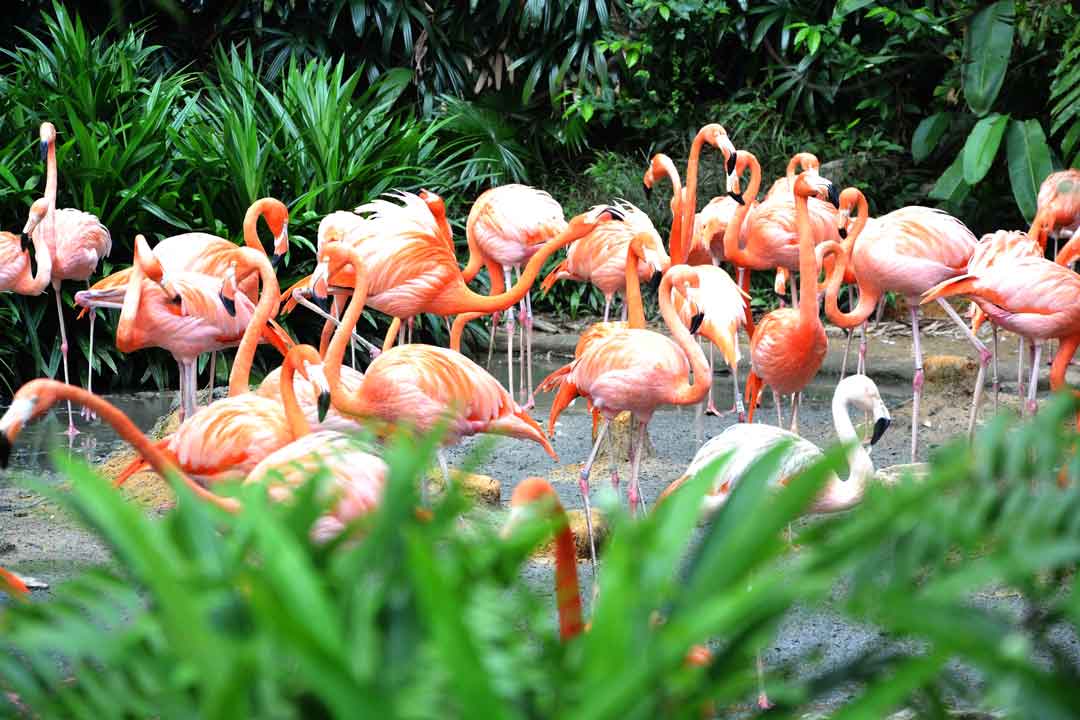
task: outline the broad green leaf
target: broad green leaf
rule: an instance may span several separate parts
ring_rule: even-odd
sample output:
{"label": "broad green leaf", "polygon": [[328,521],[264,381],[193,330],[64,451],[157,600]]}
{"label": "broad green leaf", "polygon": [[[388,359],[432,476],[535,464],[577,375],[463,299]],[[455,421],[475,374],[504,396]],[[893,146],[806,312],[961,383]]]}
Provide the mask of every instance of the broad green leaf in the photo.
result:
{"label": "broad green leaf", "polygon": [[965,98],[972,111],[980,117],[989,112],[1003,84],[1009,63],[1014,33],[1014,3],[1010,0],[1001,0],[976,13],[966,29],[964,52],[963,87]]}
{"label": "broad green leaf", "polygon": [[955,204],[960,202],[969,194],[970,186],[964,181],[963,172],[963,156],[961,152],[950,166],[939,178],[929,193],[929,198]]}
{"label": "broad green leaf", "polygon": [[1040,184],[1053,170],[1050,152],[1041,125],[1038,120],[1031,119],[1026,121],[1014,120],[1009,123],[1007,142],[1007,155],[1012,191],[1019,207],[1027,222],[1032,222],[1037,209],[1037,195]]}
{"label": "broad green leaf", "polygon": [[962,152],[963,162],[963,174],[965,182],[969,185],[975,185],[983,179],[989,170],[996,156],[1009,121],[1009,115],[994,114],[980,120],[971,131],[966,141]]}
{"label": "broad green leaf", "polygon": [[920,163],[930,155],[949,126],[951,121],[951,114],[946,112],[939,112],[922,120],[913,134],[911,151],[915,162]]}

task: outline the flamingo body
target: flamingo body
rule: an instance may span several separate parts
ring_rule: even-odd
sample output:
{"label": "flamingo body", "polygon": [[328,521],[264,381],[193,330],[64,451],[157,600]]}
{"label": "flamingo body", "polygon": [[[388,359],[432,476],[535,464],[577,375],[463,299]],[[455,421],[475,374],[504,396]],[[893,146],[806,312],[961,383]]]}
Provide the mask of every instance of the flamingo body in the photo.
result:
{"label": "flamingo body", "polygon": [[521,184],[509,184],[490,189],[481,194],[474,203],[467,220],[466,232],[478,246],[484,255],[505,268],[523,265],[546,242],[564,230],[567,225],[561,205],[546,192]]}

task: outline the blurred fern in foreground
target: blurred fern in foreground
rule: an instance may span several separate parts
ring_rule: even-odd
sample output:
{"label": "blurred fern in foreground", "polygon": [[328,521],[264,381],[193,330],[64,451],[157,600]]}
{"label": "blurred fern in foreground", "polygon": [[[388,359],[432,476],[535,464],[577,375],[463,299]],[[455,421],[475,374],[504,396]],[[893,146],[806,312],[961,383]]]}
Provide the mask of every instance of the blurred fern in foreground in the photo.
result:
{"label": "blurred fern in foreground", "polygon": [[[83,466],[69,465],[71,492],[44,491],[98,533],[117,558],[114,566],[91,570],[60,587],[50,602],[12,605],[0,614],[0,689],[14,692],[40,717],[540,717],[607,718],[698,717],[707,700],[722,714],[732,714],[754,694],[753,658],[792,607],[833,612],[880,629],[880,639],[825,670],[811,651],[792,667],[774,668],[768,684],[779,716],[797,716],[840,688],[848,698],[835,717],[878,718],[906,704],[925,717],[945,717],[950,706],[998,711],[1009,717],[1060,718],[1080,716],[1076,657],[1064,651],[1080,613],[1072,570],[1080,555],[1080,509],[1071,398],[1059,396],[1028,424],[998,417],[973,444],[943,448],[925,479],[872,489],[861,506],[845,515],[812,523],[796,538],[800,551],[786,554],[781,534],[844,459],[840,447],[777,495],[764,486],[776,454],[758,465],[706,528],[696,528],[696,508],[709,478],[699,477],[640,522],[612,510],[613,535],[602,562],[602,584],[588,633],[564,645],[557,640],[550,589],[524,580],[522,570],[542,534],[538,524],[504,539],[494,524],[453,492],[435,504],[430,520],[417,518],[418,481],[432,460],[435,439],[398,438],[385,451],[392,475],[381,508],[363,523],[363,541],[312,546],[307,532],[320,510],[314,491],[302,492],[292,505],[270,505],[257,487],[244,487],[245,512],[233,518],[198,503],[180,488],[177,510],[153,521]],[[714,650],[711,666],[685,667],[686,648],[707,639]],[[1023,599],[1010,608],[978,599],[981,592],[1019,591]],[[956,662],[981,674],[976,686],[959,682]],[[1064,490],[1057,486],[1061,465],[1074,482]]]}

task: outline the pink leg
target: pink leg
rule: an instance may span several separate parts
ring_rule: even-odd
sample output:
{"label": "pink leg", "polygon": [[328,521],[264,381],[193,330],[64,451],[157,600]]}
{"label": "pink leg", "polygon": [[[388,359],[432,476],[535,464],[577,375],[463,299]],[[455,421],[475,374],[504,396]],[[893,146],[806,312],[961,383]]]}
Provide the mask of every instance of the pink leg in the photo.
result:
{"label": "pink leg", "polygon": [[644,445],[646,437],[647,423],[642,421],[639,423],[636,441],[633,452],[633,457],[631,469],[631,476],[628,494],[629,505],[632,516],[636,516],[638,503],[640,502],[643,513],[647,511],[647,507],[643,496],[641,495],[639,485],[639,472],[642,449]]}
{"label": "pink leg", "polygon": [[1000,388],[998,374],[999,367],[998,356],[999,352],[998,335],[998,330],[996,325],[992,325],[993,350],[992,379],[993,403],[994,412],[998,412],[999,402],[999,392]]}
{"label": "pink leg", "polygon": [[863,323],[861,330],[858,363],[858,370],[861,374],[865,374],[866,370],[866,358],[868,349],[867,330],[867,324]]}
{"label": "pink leg", "polygon": [[[713,379],[710,375],[709,380],[709,391],[707,399],[706,414],[714,416],[719,416],[722,414],[715,405],[714,400],[714,384]],[[709,365],[710,371],[714,366],[714,355],[715,345],[709,342]]]}
{"label": "pink leg", "polygon": [[603,319],[604,323],[609,321],[609,315],[611,302],[612,298],[609,296],[605,298],[605,302]]}
{"label": "pink leg", "polygon": [[531,300],[530,293],[526,293],[525,298],[525,315],[523,321],[525,328],[525,361],[527,384],[527,394],[526,398],[525,409],[532,409],[535,405],[534,386],[532,368],[532,348],[533,316],[531,308]]}
{"label": "pink leg", "polygon": [[499,313],[497,312],[492,314],[491,319],[491,323],[489,337],[488,353],[486,363],[486,367],[489,371],[492,365],[496,331],[499,320]]}
{"label": "pink leg", "polygon": [[1024,413],[1025,390],[1024,389],[1024,363],[1025,339],[1021,336],[1019,340],[1018,359],[1018,382],[1017,386],[1020,403],[1020,413],[1022,417]]}
{"label": "pink leg", "polygon": [[764,678],[764,670],[760,650],[756,655],[756,668],[759,693],[757,702],[760,709],[765,710],[771,709],[772,705],[768,699],[765,689]]}
{"label": "pink leg", "polygon": [[924,376],[918,320],[918,306],[913,303],[910,310],[913,338],[914,362],[915,367],[913,381],[912,427],[911,434],[911,461],[916,462],[918,446],[918,434],[921,393],[924,382]]}
{"label": "pink leg", "polygon": [[1026,405],[1027,412],[1032,416],[1036,414],[1038,405],[1036,399],[1038,384],[1039,364],[1042,347],[1042,343],[1034,342],[1034,360],[1032,364],[1032,370],[1031,379],[1029,384]]}
{"label": "pink leg", "polygon": [[977,375],[972,406],[969,418],[968,433],[969,437],[973,436],[979,406],[984,385],[986,370],[992,355],[986,347],[974,334],[959,316],[949,303],[939,297],[938,303],[961,329],[976,349],[979,357],[979,369]]}
{"label": "pink leg", "polygon": [[[90,324],[89,351],[89,363],[87,391],[92,393],[92,378],[94,370],[94,330],[96,314],[96,310],[90,309]],[[84,406],[79,415],[88,421],[94,421],[97,416],[93,411]]]}
{"label": "pink leg", "polygon": [[[68,345],[65,326],[62,309],[61,292],[60,282],[54,280],[53,285],[55,292],[55,299],[61,335],[61,349],[65,384],[70,384],[68,365]],[[66,433],[69,438],[73,438],[76,435],[80,434],[75,425],[73,419],[74,414],[69,400],[67,403],[69,419],[69,425]]]}
{"label": "pink leg", "polygon": [[775,390],[772,390],[773,397],[775,405],[777,416],[777,421],[778,427],[783,427],[782,406],[780,396]]}
{"label": "pink leg", "polygon": [[209,388],[209,402],[213,402],[213,395],[216,376],[216,351],[212,351],[211,354],[209,369],[209,374],[210,376],[208,390]]}
{"label": "pink leg", "polygon": [[594,588],[597,581],[597,572],[595,543],[592,525],[590,496],[589,489],[589,477],[599,449],[608,430],[609,420],[604,418],[599,426],[594,444],[586,461],[580,472],[579,479],[579,487],[583,500],[587,532],[589,537],[590,559],[592,566]]}
{"label": "pink leg", "polygon": [[[844,348],[844,354],[841,367],[840,378],[843,379],[846,375],[846,370],[850,348],[854,332],[853,330],[848,330]],[[854,290],[850,284],[847,289],[849,309],[854,307]]]}
{"label": "pink leg", "polygon": [[[514,309],[512,306],[506,310],[507,353],[508,369],[508,376],[507,389],[511,396],[515,395],[513,365],[513,342],[516,329],[514,314]],[[513,286],[512,279],[509,267],[502,268],[507,289]]]}

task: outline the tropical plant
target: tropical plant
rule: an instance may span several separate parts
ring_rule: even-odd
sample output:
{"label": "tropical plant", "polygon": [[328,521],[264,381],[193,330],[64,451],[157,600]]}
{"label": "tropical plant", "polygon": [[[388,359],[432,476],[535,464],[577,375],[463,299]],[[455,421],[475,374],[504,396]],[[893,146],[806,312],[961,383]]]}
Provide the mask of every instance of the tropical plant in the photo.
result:
{"label": "tropical plant", "polygon": [[[1072,571],[1080,557],[1080,492],[1070,419],[1077,405],[1061,395],[1029,423],[998,416],[971,446],[952,445],[939,451],[927,477],[871,489],[861,506],[849,514],[813,523],[798,533],[799,552],[786,557],[781,535],[844,460],[838,447],[776,495],[766,487],[783,447],[753,466],[703,532],[695,531],[701,496],[723,458],[644,518],[633,521],[607,499],[613,532],[603,557],[603,581],[587,633],[560,644],[555,637],[555,601],[523,577],[523,565],[553,524],[540,513],[503,538],[489,514],[471,510],[455,486],[423,517],[413,509],[439,438],[396,436],[383,451],[391,471],[380,507],[335,542],[315,544],[309,530],[323,508],[318,474],[287,504],[270,504],[261,486],[239,488],[245,511],[233,517],[202,504],[175,481],[179,505],[163,519],[152,519],[76,460],[56,459],[73,484],[66,490],[27,481],[98,534],[117,559],[59,586],[50,602],[12,603],[0,610],[0,687],[41,717],[89,714],[104,717],[297,717],[390,714],[396,717],[699,717],[704,706],[732,708],[753,695],[752,658],[791,610],[828,612],[878,631],[860,652],[823,664],[813,649],[767,679],[781,716],[797,716],[842,690],[838,717],[881,717],[906,704],[924,717],[947,717],[952,706],[1022,718],[1066,718],[1080,713],[1073,660],[1064,649],[1057,629],[1080,619]],[[1004,590],[1021,594],[1015,612],[973,597]],[[688,647],[709,640],[713,655],[703,668],[685,663]],[[965,684],[957,676],[973,667],[984,681]],[[1062,464],[1073,485],[1056,486]]]}

